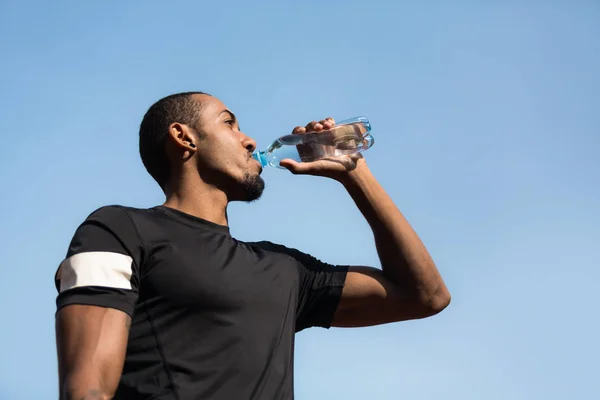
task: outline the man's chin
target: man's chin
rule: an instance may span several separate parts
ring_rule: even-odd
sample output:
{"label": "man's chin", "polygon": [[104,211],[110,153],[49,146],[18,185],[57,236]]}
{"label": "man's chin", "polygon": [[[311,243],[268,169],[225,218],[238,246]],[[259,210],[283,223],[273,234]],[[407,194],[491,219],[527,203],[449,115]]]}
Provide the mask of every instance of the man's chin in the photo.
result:
{"label": "man's chin", "polygon": [[253,175],[247,174],[244,178],[242,191],[240,201],[244,201],[249,203],[257,200],[261,197],[265,187],[265,182],[260,175]]}

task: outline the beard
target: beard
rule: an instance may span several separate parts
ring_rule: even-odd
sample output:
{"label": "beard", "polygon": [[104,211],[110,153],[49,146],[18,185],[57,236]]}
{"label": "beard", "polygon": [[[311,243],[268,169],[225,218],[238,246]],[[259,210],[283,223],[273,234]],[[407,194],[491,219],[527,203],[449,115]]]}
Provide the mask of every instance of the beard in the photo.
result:
{"label": "beard", "polygon": [[252,175],[246,171],[240,180],[227,175],[220,174],[220,178],[215,176],[208,180],[206,176],[204,178],[206,183],[212,184],[226,194],[228,201],[241,201],[249,203],[259,199],[264,191],[265,183],[260,175]]}
{"label": "beard", "polygon": [[250,175],[247,171],[244,175],[243,186],[243,199],[240,200],[249,203],[259,199],[264,191],[265,185],[264,181],[260,175]]}

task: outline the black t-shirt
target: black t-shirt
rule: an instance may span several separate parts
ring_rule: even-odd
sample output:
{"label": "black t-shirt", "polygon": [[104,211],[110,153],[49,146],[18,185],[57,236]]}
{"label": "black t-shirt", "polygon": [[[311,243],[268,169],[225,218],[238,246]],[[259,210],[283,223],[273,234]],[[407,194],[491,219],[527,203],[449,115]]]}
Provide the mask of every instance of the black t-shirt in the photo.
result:
{"label": "black t-shirt", "polygon": [[92,213],[77,230],[56,275],[58,309],[70,304],[86,304],[120,309],[130,315],[132,320],[123,372],[115,399],[185,400],[190,399],[293,399],[294,333],[312,326],[329,327],[345,282],[347,267],[326,264],[305,253],[269,242],[246,243],[232,238],[228,228],[163,206],[145,209],[108,205]]}

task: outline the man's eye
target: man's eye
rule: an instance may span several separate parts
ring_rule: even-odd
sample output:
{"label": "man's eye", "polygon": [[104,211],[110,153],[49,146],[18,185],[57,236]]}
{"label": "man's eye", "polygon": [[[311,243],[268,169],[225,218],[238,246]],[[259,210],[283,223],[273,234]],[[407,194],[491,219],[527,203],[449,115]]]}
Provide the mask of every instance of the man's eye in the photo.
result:
{"label": "man's eye", "polygon": [[230,119],[227,120],[223,122],[225,122],[225,123],[230,125],[233,126],[234,124],[234,120]]}

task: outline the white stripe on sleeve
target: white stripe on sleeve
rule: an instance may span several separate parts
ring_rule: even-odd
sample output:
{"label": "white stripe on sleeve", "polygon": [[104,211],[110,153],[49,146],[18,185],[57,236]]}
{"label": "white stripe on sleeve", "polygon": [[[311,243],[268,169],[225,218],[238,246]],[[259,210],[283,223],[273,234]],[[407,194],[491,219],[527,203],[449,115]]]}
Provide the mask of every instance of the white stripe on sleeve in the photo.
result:
{"label": "white stripe on sleeve", "polygon": [[123,254],[108,252],[84,252],[72,256],[66,259],[61,263],[58,274],[60,282],[60,292],[78,287],[93,286],[98,286],[123,289],[131,289],[132,263],[133,261],[131,257]]}

